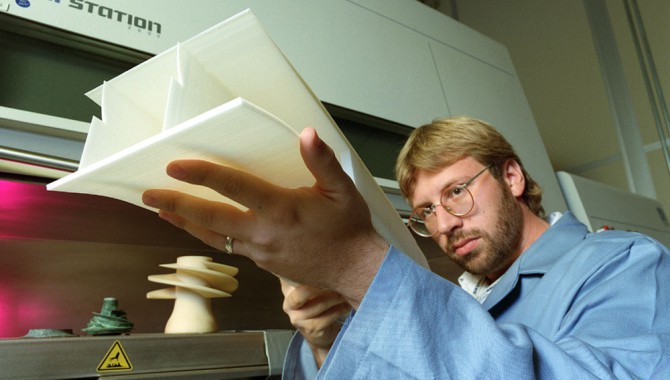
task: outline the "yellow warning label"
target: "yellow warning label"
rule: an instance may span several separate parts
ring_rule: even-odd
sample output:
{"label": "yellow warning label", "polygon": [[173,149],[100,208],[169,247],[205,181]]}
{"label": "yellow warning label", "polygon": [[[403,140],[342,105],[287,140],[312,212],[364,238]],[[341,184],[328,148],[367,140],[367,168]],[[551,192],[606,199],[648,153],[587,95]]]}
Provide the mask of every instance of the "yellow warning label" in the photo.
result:
{"label": "yellow warning label", "polygon": [[98,372],[128,371],[132,370],[132,365],[121,344],[120,341],[116,340],[105,356],[100,363],[96,371]]}

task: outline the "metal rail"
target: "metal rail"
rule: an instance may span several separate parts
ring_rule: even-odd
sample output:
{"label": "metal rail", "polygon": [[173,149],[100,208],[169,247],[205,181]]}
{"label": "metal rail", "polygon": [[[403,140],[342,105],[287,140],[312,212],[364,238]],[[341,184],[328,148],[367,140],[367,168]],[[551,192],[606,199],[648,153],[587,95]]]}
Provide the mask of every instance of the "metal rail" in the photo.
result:
{"label": "metal rail", "polygon": [[76,161],[66,159],[22,150],[3,146],[0,146],[0,159],[4,159],[16,162],[34,165],[47,168],[62,170],[73,172],[77,170],[79,163]]}
{"label": "metal rail", "polygon": [[653,56],[646,33],[637,0],[624,0],[624,5],[641,69],[646,89],[656,126],[660,144],[665,160],[669,175],[670,173],[670,118],[667,105],[654,61]]}

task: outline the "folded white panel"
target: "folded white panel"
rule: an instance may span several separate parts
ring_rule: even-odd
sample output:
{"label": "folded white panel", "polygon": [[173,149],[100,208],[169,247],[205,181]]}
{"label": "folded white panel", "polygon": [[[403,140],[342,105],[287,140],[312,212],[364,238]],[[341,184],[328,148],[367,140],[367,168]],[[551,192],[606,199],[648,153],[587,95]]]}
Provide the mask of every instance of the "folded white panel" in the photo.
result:
{"label": "folded white panel", "polygon": [[178,63],[177,78],[172,79],[168,95],[168,104],[165,111],[165,117],[163,121],[163,129],[168,129],[197,115],[235,98],[232,92],[203,66],[197,58],[183,49],[178,49]]}
{"label": "folded white panel", "polygon": [[[97,128],[110,127],[133,143],[113,153],[94,154],[79,171],[48,185],[49,190],[98,194],[123,200],[142,207],[141,194],[148,188],[166,188],[188,192],[206,198],[229,203],[233,202],[211,191],[170,179],[165,173],[165,166],[174,159],[201,158],[242,169],[278,185],[291,188],[313,185],[314,181],[300,157],[298,135],[305,127],[314,127],[324,141],[334,149],[344,169],[352,178],[371,209],[374,226],[387,240],[426,267],[427,263],[418,246],[391,204],[321,103],[265,32],[255,16],[250,11],[245,11],[178,45],[113,79],[87,94],[101,105],[104,123],[95,122]],[[94,147],[105,143],[106,133],[90,133],[86,144]],[[153,131],[139,141],[133,140],[134,132],[143,134],[149,130]],[[108,97],[109,88],[118,96]],[[114,126],[108,124],[106,119],[114,120]],[[137,121],[128,115],[139,115]]]}
{"label": "folded white panel", "polygon": [[298,134],[275,117],[241,98],[237,98],[202,114],[190,120],[103,159],[48,185],[49,190],[97,194],[123,200],[144,208],[140,195],[149,188],[166,188],[180,191],[204,198],[234,204],[240,208],[244,207],[208,188],[189,184],[173,179],[164,172],[167,164],[176,159],[202,159],[246,171],[277,185],[292,188],[312,185],[315,180],[305,166],[300,155]]}

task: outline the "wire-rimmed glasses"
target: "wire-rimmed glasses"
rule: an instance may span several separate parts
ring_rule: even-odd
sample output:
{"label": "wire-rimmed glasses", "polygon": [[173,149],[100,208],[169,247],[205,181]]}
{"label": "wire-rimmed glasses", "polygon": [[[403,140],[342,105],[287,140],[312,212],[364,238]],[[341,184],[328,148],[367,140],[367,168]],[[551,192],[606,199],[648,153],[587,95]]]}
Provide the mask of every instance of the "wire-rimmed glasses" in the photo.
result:
{"label": "wire-rimmed glasses", "polygon": [[414,209],[408,220],[408,225],[414,232],[423,237],[429,237],[434,235],[438,229],[437,223],[436,208],[441,205],[446,211],[455,216],[460,217],[465,216],[471,212],[474,206],[474,198],[468,187],[471,183],[485,171],[493,166],[489,164],[463,184],[456,185],[445,188],[441,195],[440,202],[426,207],[422,207]]}

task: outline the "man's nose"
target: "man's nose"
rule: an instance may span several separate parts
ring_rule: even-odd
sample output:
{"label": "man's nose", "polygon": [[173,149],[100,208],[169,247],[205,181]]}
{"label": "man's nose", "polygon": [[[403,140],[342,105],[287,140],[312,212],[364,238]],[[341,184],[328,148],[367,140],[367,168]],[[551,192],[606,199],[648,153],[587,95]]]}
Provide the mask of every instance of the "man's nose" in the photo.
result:
{"label": "man's nose", "polygon": [[462,227],[463,223],[462,218],[453,215],[447,211],[443,206],[439,205],[439,206],[435,208],[435,215],[437,219],[438,234],[449,234],[455,230]]}

